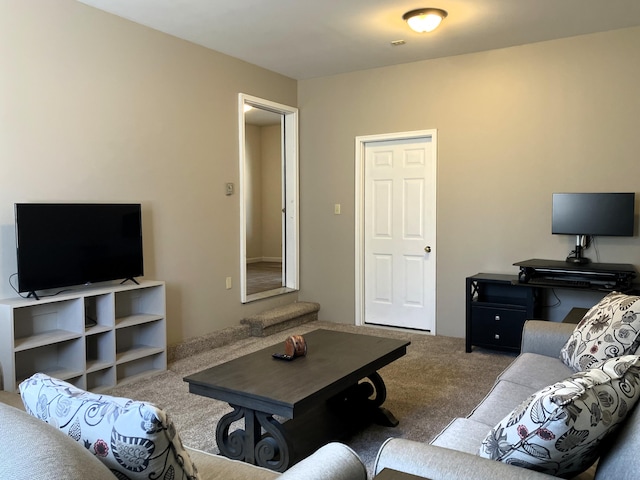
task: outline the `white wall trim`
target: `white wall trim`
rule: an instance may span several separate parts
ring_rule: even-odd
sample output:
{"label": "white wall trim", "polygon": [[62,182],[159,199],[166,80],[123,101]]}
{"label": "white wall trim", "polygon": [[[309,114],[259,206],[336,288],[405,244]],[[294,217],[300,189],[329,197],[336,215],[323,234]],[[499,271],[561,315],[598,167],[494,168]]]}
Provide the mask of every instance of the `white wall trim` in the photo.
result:
{"label": "white wall trim", "polygon": [[[298,152],[298,109],[285,105],[245,94],[239,92],[238,98],[239,185],[240,205],[240,268],[241,302],[244,303],[292,291],[299,290],[299,230],[298,207],[299,203]],[[283,224],[283,257],[286,263],[286,269],[283,273],[283,279],[285,287],[253,295],[246,295],[246,207],[244,193],[245,174],[244,169],[245,145],[245,131],[244,108],[245,103],[283,115],[282,126],[282,150],[284,158],[283,185],[283,190],[285,214]]]}

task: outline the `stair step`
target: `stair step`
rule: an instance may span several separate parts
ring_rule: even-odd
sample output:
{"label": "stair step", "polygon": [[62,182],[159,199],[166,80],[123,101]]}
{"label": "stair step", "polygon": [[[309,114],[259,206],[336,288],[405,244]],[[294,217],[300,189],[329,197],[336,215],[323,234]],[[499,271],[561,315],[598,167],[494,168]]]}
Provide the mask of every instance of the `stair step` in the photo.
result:
{"label": "stair step", "polygon": [[241,323],[250,326],[250,335],[256,337],[262,337],[271,335],[296,326],[313,321],[318,320],[318,312],[321,304],[313,302],[297,302],[273,308],[246,318],[241,320]]}

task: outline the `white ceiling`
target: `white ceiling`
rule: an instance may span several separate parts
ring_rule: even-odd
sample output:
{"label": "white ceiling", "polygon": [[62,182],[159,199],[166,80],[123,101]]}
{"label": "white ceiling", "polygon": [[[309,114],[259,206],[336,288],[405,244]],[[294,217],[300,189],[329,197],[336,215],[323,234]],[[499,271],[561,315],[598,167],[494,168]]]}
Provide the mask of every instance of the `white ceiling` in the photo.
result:
{"label": "white ceiling", "polygon": [[[78,0],[83,3],[192,42],[296,79],[305,79],[422,60],[469,53],[640,25],[640,0],[316,0]],[[401,17],[407,11],[424,7],[444,8],[449,14],[438,29],[431,33],[418,34],[411,31]],[[390,46],[394,40],[406,40],[405,46]]]}

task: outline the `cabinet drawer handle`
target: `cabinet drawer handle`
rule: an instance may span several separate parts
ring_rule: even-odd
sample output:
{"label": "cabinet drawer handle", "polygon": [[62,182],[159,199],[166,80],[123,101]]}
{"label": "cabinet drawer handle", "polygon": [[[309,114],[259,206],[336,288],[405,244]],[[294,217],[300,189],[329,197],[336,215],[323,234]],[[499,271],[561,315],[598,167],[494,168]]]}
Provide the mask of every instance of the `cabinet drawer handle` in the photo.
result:
{"label": "cabinet drawer handle", "polygon": [[499,340],[500,339],[500,335],[498,334],[494,334],[494,338],[495,340]]}
{"label": "cabinet drawer handle", "polygon": [[501,320],[500,315],[495,315],[494,319],[495,321],[499,321]]}

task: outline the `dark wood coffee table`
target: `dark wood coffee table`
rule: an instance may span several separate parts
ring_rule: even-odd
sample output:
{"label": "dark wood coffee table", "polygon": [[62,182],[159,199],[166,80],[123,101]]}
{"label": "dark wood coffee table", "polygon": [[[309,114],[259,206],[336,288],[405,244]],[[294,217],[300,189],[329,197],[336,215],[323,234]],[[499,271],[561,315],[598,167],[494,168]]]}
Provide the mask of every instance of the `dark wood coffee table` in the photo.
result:
{"label": "dark wood coffee table", "polygon": [[[308,348],[306,356],[287,361],[272,358],[272,353],[284,351],[283,344],[269,347],[186,377],[190,392],[229,403],[234,410],[219,419],[216,430],[216,440],[221,453],[230,458],[244,461],[279,471],[283,471],[324,443],[335,440],[373,421],[394,427],[399,422],[382,405],[386,397],[386,388],[377,370],[405,355],[409,341],[319,329],[304,335]],[[232,424],[244,418],[244,430],[238,428],[229,434]]]}

